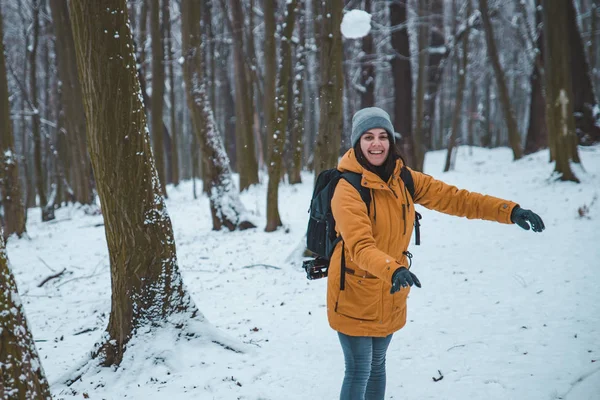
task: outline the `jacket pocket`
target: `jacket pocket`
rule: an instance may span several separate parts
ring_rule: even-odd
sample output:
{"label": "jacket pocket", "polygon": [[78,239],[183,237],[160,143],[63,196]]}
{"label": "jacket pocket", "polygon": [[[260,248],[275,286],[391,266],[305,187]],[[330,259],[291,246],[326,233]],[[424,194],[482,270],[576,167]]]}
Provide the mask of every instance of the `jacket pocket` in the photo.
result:
{"label": "jacket pocket", "polygon": [[342,315],[359,320],[371,321],[378,320],[380,315],[381,301],[382,281],[377,278],[367,278],[359,277],[350,274],[346,274],[345,279],[345,289],[340,291],[336,306],[336,312]]}
{"label": "jacket pocket", "polygon": [[393,308],[394,312],[398,312],[401,311],[406,308],[407,300],[408,295],[410,291],[410,288],[402,288],[402,289],[392,295],[393,301]]}

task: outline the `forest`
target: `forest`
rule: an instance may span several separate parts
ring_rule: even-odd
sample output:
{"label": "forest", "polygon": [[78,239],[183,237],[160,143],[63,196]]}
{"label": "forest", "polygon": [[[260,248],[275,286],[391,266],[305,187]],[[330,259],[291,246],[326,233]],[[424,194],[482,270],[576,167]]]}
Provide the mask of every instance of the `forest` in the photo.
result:
{"label": "forest", "polygon": [[[511,152],[503,161],[516,177],[528,156],[549,169],[537,168],[531,178],[575,192],[577,185],[587,188],[596,164],[586,165],[583,154],[597,160],[600,137],[600,0],[343,0],[0,0],[0,339],[1,399],[51,399],[51,386],[25,314],[26,302],[20,298],[10,253],[43,231],[64,224],[59,216],[73,213],[102,227],[101,244],[106,247],[107,317],[87,351],[90,359],[60,380],[68,388],[90,371],[90,365],[116,368],[128,359],[129,342],[160,327],[173,326],[173,341],[205,338],[225,351],[246,353],[245,347],[204,327],[204,306],[184,283],[189,278],[178,262],[178,234],[166,207],[189,191],[190,201],[206,199],[204,227],[223,243],[247,231],[246,241],[280,234],[306,222],[289,215],[308,209],[313,179],[335,165],[350,145],[351,119],[356,110],[377,105],[389,113],[397,133],[396,147],[412,169],[436,175],[451,172],[487,151]],[[58,268],[40,287],[66,279],[68,265]],[[588,219],[598,197],[577,205],[580,218]],[[294,193],[309,190],[306,198],[294,202]],[[367,31],[356,35],[358,23],[367,23]]]}

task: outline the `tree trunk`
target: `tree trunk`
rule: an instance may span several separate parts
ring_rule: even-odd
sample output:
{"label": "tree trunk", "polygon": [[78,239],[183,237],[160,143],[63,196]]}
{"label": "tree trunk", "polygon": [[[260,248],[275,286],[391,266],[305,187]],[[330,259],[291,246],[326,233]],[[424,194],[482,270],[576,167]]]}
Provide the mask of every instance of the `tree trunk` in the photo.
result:
{"label": "tree trunk", "polygon": [[472,73],[470,83],[470,92],[468,122],[467,143],[470,148],[469,151],[472,156],[472,147],[474,146],[475,126],[475,122],[479,117],[477,95],[477,87],[475,83],[475,78]]}
{"label": "tree trunk", "polygon": [[32,107],[32,134],[34,146],[34,164],[36,188],[43,222],[54,219],[53,209],[48,207],[48,201],[46,195],[43,163],[40,112],[40,108],[38,103],[37,86],[37,51],[39,40],[40,23],[39,18],[40,5],[39,0],[33,0],[32,5],[32,43],[28,51],[30,68],[29,73],[29,101]]}
{"label": "tree trunk", "polygon": [[492,80],[491,73],[488,68],[485,74],[485,82],[484,86],[485,88],[483,114],[483,123],[484,127],[482,136],[481,137],[481,146],[485,148],[492,148],[492,125],[491,121],[492,115],[491,110],[492,104],[491,103],[492,89],[491,91]]}
{"label": "tree trunk", "polygon": [[[573,93],[574,97],[570,97],[573,102],[573,107],[575,118],[575,124],[578,143],[585,145],[590,145],[594,143],[600,142],[600,111],[600,107],[594,93],[592,80],[590,74],[590,70],[580,32],[577,23],[577,17],[575,8],[572,0],[567,0],[567,23],[570,57],[570,64]],[[573,161],[578,162],[578,155],[575,153],[570,156]],[[571,149],[576,149],[577,142],[574,146],[570,146]]]}
{"label": "tree trunk", "polygon": [[[372,32],[362,38],[362,51],[363,55],[361,65],[361,84],[363,91],[361,94],[361,108],[372,107],[375,105],[375,72],[374,63],[376,54],[375,54],[373,42],[373,34]],[[371,4],[372,0],[364,0],[364,11],[370,14],[371,12]]]}
{"label": "tree trunk", "polygon": [[600,88],[597,81],[598,76],[597,71],[598,66],[597,62],[598,50],[598,32],[597,34],[598,26],[598,21],[600,10],[600,0],[591,0],[590,9],[591,16],[590,17],[590,37],[588,45],[588,58],[590,69],[591,80],[595,87],[596,99],[600,94]]}
{"label": "tree trunk", "polygon": [[0,183],[0,193],[4,210],[4,234],[6,238],[15,233],[20,238],[26,230],[25,219],[25,213],[19,176],[18,159],[15,152],[15,143],[10,115],[10,106],[7,77],[7,73],[4,52],[3,18],[0,11]]}
{"label": "tree trunk", "polygon": [[318,134],[320,102],[319,96],[320,80],[319,62],[320,58],[320,50],[316,43],[320,43],[320,29],[322,24],[322,20],[320,6],[322,2],[318,0],[311,0],[306,2],[307,6],[307,12],[310,8],[310,13],[307,19],[307,41],[308,45],[311,50],[307,55],[307,93],[305,106],[308,112],[307,118],[308,124],[308,129],[306,130],[307,138],[304,145],[305,157],[305,164],[310,172],[314,172],[316,157],[316,151],[315,146],[317,142]]}
{"label": "tree trunk", "polygon": [[262,101],[263,97],[262,80],[259,76],[260,67],[256,54],[254,33],[255,31],[255,14],[254,10],[255,4],[255,0],[248,0],[246,11],[248,24],[244,24],[245,41],[247,45],[246,66],[249,88],[247,95],[249,99],[247,106],[251,122],[249,139],[253,145],[252,149],[255,153],[253,158],[256,165],[257,172],[260,167],[258,161],[260,157],[257,154],[263,146],[261,137],[262,133]]}
{"label": "tree trunk", "polygon": [[112,305],[105,341],[100,344],[96,353],[104,366],[117,365],[121,362],[126,345],[138,328],[161,324],[174,317],[182,324],[199,313],[197,308],[185,290],[178,269],[172,226],[163,200],[151,149],[135,60],[133,39],[129,27],[125,0],[105,0],[101,2],[92,2],[85,0],[71,0],[74,38],[87,122],[88,145],[104,219],[112,279]]}
{"label": "tree trunk", "polygon": [[[537,50],[534,63],[532,69],[530,81],[531,89],[531,94],[529,116],[529,123],[525,145],[524,154],[530,154],[548,146],[548,133],[546,123],[546,105],[544,95],[542,72],[539,65],[543,66],[544,43],[543,32],[539,32],[536,44]],[[535,18],[537,27],[542,23],[542,9],[536,7]],[[540,0],[536,0],[536,5],[538,5]]]}
{"label": "tree trunk", "polygon": [[525,147],[524,154],[530,154],[538,151],[543,148],[547,147],[548,143],[548,135],[545,116],[546,110],[546,105],[543,90],[543,83],[537,65],[534,65],[532,70],[531,79],[531,96],[529,116],[529,123]]}
{"label": "tree trunk", "polygon": [[[423,123],[423,135],[421,145],[422,147],[421,164],[424,160],[424,152],[433,146],[433,128],[435,119],[435,115],[437,96],[444,69],[445,61],[447,54],[440,52],[439,49],[445,46],[444,25],[444,0],[429,0],[429,8],[427,14],[423,13],[422,15],[427,15],[428,24],[430,25],[427,31],[428,41],[424,48],[428,54],[426,71],[427,75]],[[421,171],[424,166],[420,165]]]}
{"label": "tree trunk", "polygon": [[412,97],[412,72],[410,58],[409,36],[407,27],[400,29],[396,28],[407,23],[406,1],[390,2],[390,23],[392,27],[396,27],[391,34],[391,43],[395,54],[391,61],[392,74],[394,83],[394,126],[402,136],[398,143],[398,147],[410,167],[415,167],[415,146],[412,131],[413,95]]}
{"label": "tree trunk", "polygon": [[[54,210],[56,207],[56,185],[55,176],[53,173],[56,162],[56,155],[52,148],[53,135],[52,128],[47,124],[42,124],[40,134],[46,139],[42,151],[45,156],[43,160],[43,169],[45,189],[49,190],[48,201],[48,206]],[[51,96],[51,81],[54,77],[54,74],[44,73],[41,96],[40,100],[43,98],[43,103],[40,101],[40,116],[47,121],[57,121],[52,115],[50,96]],[[53,67],[50,61],[50,35],[42,34],[42,41],[41,57],[42,65],[42,71],[51,71]],[[47,0],[42,0],[41,6],[41,10],[42,15],[48,15]],[[44,18],[40,27],[43,33],[46,32],[49,25]],[[54,103],[58,102],[55,99]]]}
{"label": "tree trunk", "polygon": [[172,30],[172,26],[170,18],[170,0],[163,0],[163,11],[162,18],[165,34],[166,51],[168,63],[169,89],[170,113],[171,148],[171,179],[175,188],[180,184],[179,153],[179,133],[177,125],[176,108],[176,97],[175,82],[174,65],[175,61],[172,46],[173,41]]}
{"label": "tree trunk", "polygon": [[277,76],[276,32],[276,15],[278,7],[277,0],[263,0],[264,25],[265,33],[263,50],[264,56],[264,75],[266,78],[264,82],[264,97],[263,101],[264,117],[264,135],[266,145],[264,151],[264,159],[267,160],[272,152],[273,140],[271,133],[273,130],[273,119],[275,103],[276,79],[272,78]]}
{"label": "tree trunk", "polygon": [[225,134],[224,134],[228,157],[231,161],[231,167],[235,170],[239,170],[239,168],[236,157],[238,144],[236,140],[235,107],[235,102],[232,93],[233,92],[230,79],[225,68],[228,64],[227,58],[224,57],[222,61],[222,67],[219,73],[221,77],[221,95],[223,99],[224,106],[223,109],[225,125]]}
{"label": "tree trunk", "polygon": [[316,177],[322,171],[336,166],[340,151],[342,122],[343,86],[344,79],[343,66],[343,50],[340,26],[342,20],[343,2],[339,1],[328,1],[321,4],[321,13],[319,17],[321,22],[319,40],[317,44],[320,50],[320,88],[319,92],[320,102],[319,123],[318,134],[314,158],[314,169]]}
{"label": "tree trunk", "polygon": [[51,400],[51,395],[48,382],[45,376],[32,334],[28,326],[22,301],[19,296],[16,283],[9,264],[5,248],[4,235],[3,232],[0,236],[0,328],[0,379],[0,398],[16,400],[44,399]]}
{"label": "tree trunk", "polygon": [[306,56],[306,31],[305,33],[306,11],[303,0],[298,5],[297,17],[298,35],[299,39],[296,48],[295,46],[296,62],[292,69],[294,76],[292,118],[292,137],[291,141],[292,153],[292,160],[288,178],[290,184],[297,184],[302,183],[301,177],[303,153],[303,142],[305,139],[305,127],[304,120],[305,116],[304,103],[305,98],[304,91],[304,84],[306,80],[306,69],[307,65]]}
{"label": "tree trunk", "polygon": [[[21,76],[21,82],[23,82],[23,87],[21,87],[20,108],[21,113],[19,126],[20,132],[22,156],[23,161],[22,166],[25,183],[24,187],[25,213],[25,218],[27,221],[27,209],[35,207],[36,196],[35,191],[35,185],[33,181],[29,145],[28,129],[26,116],[27,108],[27,90],[25,86],[28,79],[29,67],[28,57],[26,55],[23,59],[23,66]],[[25,16],[23,8],[25,6],[24,2],[17,2],[17,11],[20,17],[22,38],[25,49],[29,49],[30,45],[29,38],[29,31],[30,21]]]}
{"label": "tree trunk", "polygon": [[449,68],[442,73],[445,77],[442,78],[439,86],[439,95],[436,96],[436,109],[434,114],[437,118],[438,123],[437,125],[437,129],[435,129],[435,125],[432,125],[430,142],[428,146],[430,150],[434,150],[435,151],[443,148],[446,143],[445,139],[446,133],[450,131],[450,127],[447,128],[446,123],[447,118],[446,114],[452,115],[452,113],[447,113],[445,105],[448,97],[452,96],[447,93],[452,90],[454,86],[453,82],[454,62],[449,62]]}
{"label": "tree trunk", "polygon": [[56,40],[56,48],[59,78],[61,82],[61,102],[64,106],[66,135],[69,151],[68,163],[69,167],[65,166],[65,171],[68,171],[72,179],[68,180],[73,189],[73,200],[82,204],[90,204],[94,203],[93,181],[90,162],[86,147],[86,133],[85,128],[86,124],[80,83],[78,77],[75,51],[67,0],[49,0]]}
{"label": "tree trunk", "polygon": [[[346,148],[350,146],[350,142],[352,119],[354,114],[360,106],[362,95],[360,83],[356,84],[354,81],[353,75],[356,71],[357,68],[349,63],[343,63],[343,69],[344,77],[342,113],[342,131],[341,144],[342,148]],[[343,40],[343,56],[346,61],[355,58],[354,53],[357,49],[355,41]],[[359,58],[359,62],[361,62],[363,58]],[[358,79],[362,79],[360,75]]]}
{"label": "tree trunk", "polygon": [[199,29],[199,22],[201,18],[199,6],[195,0],[183,0],[182,5],[182,48],[185,59],[184,64],[184,79],[188,96],[188,106],[192,117],[193,125],[204,158],[211,161],[206,167],[206,173],[210,178],[210,205],[213,224],[213,229],[218,230],[225,226],[230,230],[254,227],[246,218],[246,211],[243,206],[233,183],[229,163],[213,114],[206,90],[201,35]]}
{"label": "tree trunk", "polygon": [[[460,121],[460,116],[462,113],[462,107],[464,95],[464,91],[466,84],[466,79],[468,63],[469,36],[468,32],[463,38],[463,44],[462,59],[458,65],[459,78],[457,86],[457,90],[455,106],[452,122],[451,133],[448,143],[448,149],[445,163],[444,172],[450,171],[451,166],[454,168],[454,164],[452,161],[452,157],[458,133]],[[467,1],[467,18],[471,13],[471,2]]]}
{"label": "tree trunk", "polygon": [[575,123],[573,115],[573,100],[569,54],[570,38],[563,33],[568,29],[568,5],[564,2],[549,0],[543,0],[544,38],[544,60],[546,91],[546,118],[549,135],[553,138],[551,143],[554,147],[555,162],[555,172],[559,175],[561,180],[565,180],[579,182],[570,167],[570,162],[577,150],[575,139]]}
{"label": "tree trunk", "polygon": [[160,0],[152,0],[151,7],[150,21],[152,41],[152,85],[151,108],[151,127],[152,139],[156,167],[159,179],[160,189],[162,194],[167,198],[166,185],[166,175],[164,151],[163,108],[164,110],[164,81],[165,77],[164,66],[164,44],[162,40],[160,17],[160,13],[161,7]]}
{"label": "tree trunk", "polygon": [[[292,54],[291,39],[295,23],[298,0],[291,0],[287,3],[286,18],[282,27],[281,47],[280,56],[281,60],[279,64],[278,81],[276,92],[276,101],[274,119],[273,124],[274,130],[272,134],[273,140],[273,147],[268,166],[268,172],[269,178],[267,192],[267,220],[265,230],[267,232],[275,231],[278,227],[282,225],[278,208],[278,189],[281,175],[282,165],[282,159],[286,134],[289,102],[288,99],[288,87],[290,78],[291,58]],[[299,7],[303,7],[301,3]]]}
{"label": "tree trunk", "polygon": [[[144,111],[151,115],[154,95],[151,99],[148,95],[146,88],[147,88],[145,72],[143,67],[144,63],[138,61],[137,65],[138,77],[141,90],[141,94],[144,106]],[[162,127],[162,135],[159,141],[162,140],[162,147],[164,151],[162,153],[164,161],[164,153],[170,155],[172,146],[170,132],[169,134],[169,129],[163,119],[161,118],[160,124]],[[144,59],[145,57],[142,47],[134,42],[138,51],[137,59],[140,60]],[[170,159],[168,155],[165,171],[166,169],[168,171]],[[161,194],[166,197],[166,193],[164,189],[161,189]],[[163,97],[164,95],[164,68],[163,70]],[[161,188],[164,188],[164,184],[161,183]],[[164,176],[169,177],[168,172]]]}
{"label": "tree trunk", "polygon": [[[190,154],[191,158],[191,169],[193,185],[193,196],[194,200],[198,199],[197,194],[196,180],[199,175],[199,149],[198,140],[194,131],[191,138]],[[209,195],[208,188],[209,185],[204,185],[203,181],[203,193]]]}
{"label": "tree trunk", "polygon": [[238,172],[240,176],[240,192],[246,189],[253,184],[258,183],[258,165],[256,160],[254,139],[253,134],[253,119],[252,115],[253,105],[251,77],[244,55],[244,15],[240,0],[230,0],[229,4],[232,14],[232,34],[234,42],[235,91],[236,95],[235,107],[236,111],[236,139],[238,143],[236,147],[237,153]]}
{"label": "tree trunk", "polygon": [[[212,22],[213,6],[212,1],[206,1],[203,5],[203,10],[204,28],[207,40],[208,40],[208,46],[206,46],[207,62],[207,81],[209,96],[209,102],[213,105],[217,104],[216,101],[216,62],[217,54],[215,50],[216,46],[215,39],[215,35]],[[214,115],[217,115],[216,110]]]}
{"label": "tree trunk", "polygon": [[145,77],[146,51],[146,44],[148,36],[147,25],[148,27],[148,19],[149,9],[151,2],[147,0],[143,0],[141,4],[139,23],[140,24],[138,38],[136,41],[139,47],[139,53],[137,59],[139,64],[139,68]]}
{"label": "tree trunk", "polygon": [[508,132],[509,140],[513,153],[514,160],[520,159],[522,155],[521,141],[517,126],[511,106],[507,87],[503,71],[499,59],[494,37],[491,21],[489,16],[487,0],[480,0],[480,6],[481,16],[485,34],[487,48],[487,52],[491,61],[495,76],[506,125]]}
{"label": "tree trunk", "polygon": [[[414,139],[414,158],[412,167],[418,171],[423,171],[424,161],[424,146],[425,116],[426,70],[428,59],[427,49],[429,40],[429,29],[428,25],[423,23],[418,26],[418,66],[417,77],[416,100],[416,121]],[[418,11],[421,18],[424,18],[427,8],[426,2],[420,2]]]}

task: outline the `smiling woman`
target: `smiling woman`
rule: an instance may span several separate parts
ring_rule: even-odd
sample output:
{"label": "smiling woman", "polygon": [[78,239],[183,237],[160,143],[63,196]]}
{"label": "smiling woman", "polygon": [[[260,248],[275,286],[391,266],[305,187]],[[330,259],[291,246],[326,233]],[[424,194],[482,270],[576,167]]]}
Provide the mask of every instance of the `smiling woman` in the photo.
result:
{"label": "smiling woman", "polygon": [[376,106],[357,111],[352,120],[351,147],[342,158],[337,167],[340,172],[353,172],[361,176],[360,186],[369,191],[371,202],[367,205],[353,185],[342,178],[337,185],[330,203],[337,235],[341,237],[330,258],[328,273],[327,308],[329,324],[338,334],[346,365],[340,400],[362,399],[383,400],[385,392],[385,354],[393,334],[406,324],[407,299],[411,286],[422,287],[419,279],[409,270],[412,256],[407,250],[415,221],[415,203],[443,213],[475,219],[484,219],[508,224],[516,223],[523,228],[541,232],[545,227],[540,217],[510,201],[459,189],[407,167],[394,146],[394,130],[388,113]]}
{"label": "smiling woman", "polygon": [[388,133],[382,127],[369,130],[362,135],[360,141],[360,148],[369,163],[375,166],[381,166],[385,161],[389,152],[390,145]]}
{"label": "smiling woman", "polygon": [[354,153],[359,164],[368,171],[372,172],[381,177],[385,183],[392,175],[396,166],[396,160],[401,158],[396,149],[396,146],[391,146],[394,142],[394,129],[390,121],[389,115],[382,109],[375,107],[360,109],[354,116],[352,128],[351,141]]}

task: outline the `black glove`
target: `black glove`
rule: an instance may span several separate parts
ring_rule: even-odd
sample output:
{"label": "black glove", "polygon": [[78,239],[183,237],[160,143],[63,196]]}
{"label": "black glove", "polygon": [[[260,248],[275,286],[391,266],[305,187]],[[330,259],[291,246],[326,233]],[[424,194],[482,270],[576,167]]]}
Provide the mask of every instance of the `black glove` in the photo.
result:
{"label": "black glove", "polygon": [[544,224],[540,216],[529,210],[523,209],[516,205],[511,214],[511,221],[526,230],[530,230],[530,225],[534,232],[542,232],[545,228]]}
{"label": "black glove", "polygon": [[389,294],[394,294],[402,288],[415,285],[421,289],[421,284],[416,275],[411,272],[405,267],[401,267],[394,271],[392,278],[392,286]]}

